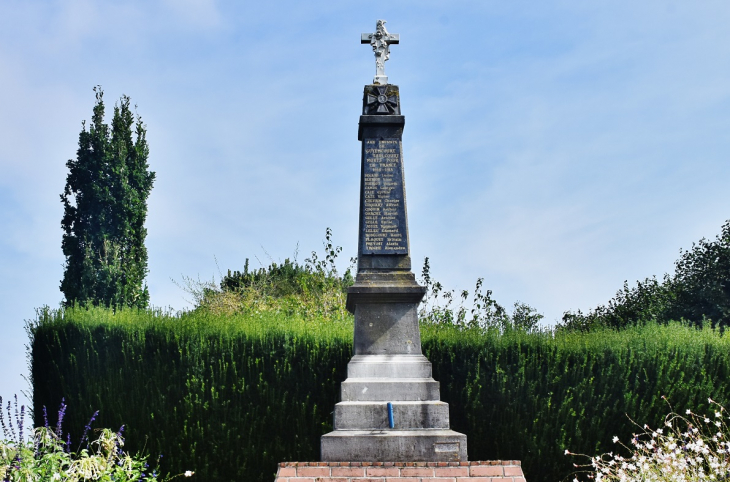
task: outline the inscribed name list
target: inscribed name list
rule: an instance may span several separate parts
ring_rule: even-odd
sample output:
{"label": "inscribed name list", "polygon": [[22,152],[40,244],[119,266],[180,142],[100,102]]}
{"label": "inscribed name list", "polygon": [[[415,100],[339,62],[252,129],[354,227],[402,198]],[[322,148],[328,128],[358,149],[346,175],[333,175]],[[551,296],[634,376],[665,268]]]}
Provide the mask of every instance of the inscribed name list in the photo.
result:
{"label": "inscribed name list", "polygon": [[361,254],[408,254],[405,201],[400,139],[374,139],[364,138],[363,146],[362,213]]}

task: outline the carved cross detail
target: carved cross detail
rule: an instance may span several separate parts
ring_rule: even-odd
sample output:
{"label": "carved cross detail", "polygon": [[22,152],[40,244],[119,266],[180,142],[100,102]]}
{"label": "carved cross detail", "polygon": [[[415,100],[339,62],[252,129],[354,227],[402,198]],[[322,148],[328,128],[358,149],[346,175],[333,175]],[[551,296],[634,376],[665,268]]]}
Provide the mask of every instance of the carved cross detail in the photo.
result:
{"label": "carved cross detail", "polygon": [[388,84],[388,78],[385,74],[384,69],[384,64],[389,58],[389,46],[392,44],[399,44],[399,34],[389,34],[385,27],[386,20],[377,20],[376,29],[376,33],[368,34],[363,33],[361,36],[361,44],[370,44],[375,54],[376,62],[376,74],[373,83],[383,85]]}

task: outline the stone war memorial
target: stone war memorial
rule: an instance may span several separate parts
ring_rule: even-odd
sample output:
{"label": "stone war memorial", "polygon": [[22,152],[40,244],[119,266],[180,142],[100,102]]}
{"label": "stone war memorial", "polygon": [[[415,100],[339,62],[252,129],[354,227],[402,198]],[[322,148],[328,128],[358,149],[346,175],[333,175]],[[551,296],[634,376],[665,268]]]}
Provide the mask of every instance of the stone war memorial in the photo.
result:
{"label": "stone war memorial", "polygon": [[361,142],[361,164],[357,277],[354,285],[348,290],[347,308],[355,317],[353,357],[348,365],[347,378],[341,385],[341,401],[335,405],[333,431],[321,436],[321,462],[283,462],[279,465],[276,482],[441,482],[496,481],[525,482],[519,461],[467,461],[467,436],[450,429],[448,404],[440,400],[439,382],[432,378],[431,364],[422,353],[417,308],[427,290],[418,284],[411,269],[407,217],[402,139],[405,119],[401,112],[401,98],[398,86],[389,83],[384,71],[391,45],[400,43],[399,35],[387,33],[384,20],[377,20],[375,33],[361,35],[361,43],[371,45],[376,58],[376,74],[373,83],[364,87],[362,114],[359,121],[358,138]]}

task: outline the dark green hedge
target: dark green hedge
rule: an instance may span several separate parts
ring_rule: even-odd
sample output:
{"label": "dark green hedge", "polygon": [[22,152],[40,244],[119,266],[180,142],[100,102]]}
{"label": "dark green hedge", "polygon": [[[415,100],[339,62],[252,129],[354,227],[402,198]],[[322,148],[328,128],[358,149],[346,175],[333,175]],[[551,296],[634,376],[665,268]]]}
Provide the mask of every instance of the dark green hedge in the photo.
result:
{"label": "dark green hedge", "polygon": [[[331,415],[353,346],[351,320],[305,320],[264,313],[257,317],[226,319],[187,314],[178,316],[152,312],[80,310],[42,311],[31,327],[35,423],[43,423],[42,407],[55,408],[64,396],[69,406],[64,424],[76,441],[93,411],[101,410],[95,426],[115,428],[126,423],[127,449],[163,455],[162,472],[194,470],[199,481],[272,481],[277,461],[318,461],[319,436],[331,430]],[[581,334],[480,333],[448,328],[423,327],[423,350],[434,366],[434,377],[441,382],[442,399],[450,404],[452,428],[467,434],[470,460],[521,459],[529,482],[558,481],[571,475],[573,459],[564,455],[565,449],[590,454],[614,449],[610,441],[614,434],[626,440],[634,428],[628,418],[656,425],[669,408],[661,397],[666,396],[677,409],[705,410],[708,396],[725,403],[730,393],[730,352],[728,338],[711,329],[697,330],[676,324]]]}

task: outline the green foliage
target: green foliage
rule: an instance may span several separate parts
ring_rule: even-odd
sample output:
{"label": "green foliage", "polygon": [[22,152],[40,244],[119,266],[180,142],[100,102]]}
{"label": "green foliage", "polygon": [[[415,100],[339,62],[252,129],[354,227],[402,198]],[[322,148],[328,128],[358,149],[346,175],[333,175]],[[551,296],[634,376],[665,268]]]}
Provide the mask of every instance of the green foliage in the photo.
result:
{"label": "green foliage", "polygon": [[[64,395],[71,406],[66,418],[81,426],[84,415],[99,407],[102,425],[128,424],[129,440],[145,440],[150,453],[163,453],[163,472],[177,473],[192,467],[201,480],[272,480],[278,461],[319,459],[319,436],[331,430],[331,416],[352,350],[352,318],[311,317],[266,311],[228,316],[202,310],[177,314],[141,310],[69,309],[41,311],[31,325],[33,397],[37,424],[42,405],[56,404]],[[528,480],[536,482],[561,480],[573,471],[570,458],[562,454],[567,449],[588,453],[604,453],[615,435],[627,440],[633,428],[625,415],[650,422],[665,410],[662,394],[678,406],[706,410],[708,395],[725,404],[730,390],[730,338],[710,326],[700,329],[674,323],[663,326],[653,324],[617,331],[604,329],[587,333],[531,331],[509,327],[466,328],[462,325],[430,324],[422,325],[422,346],[441,385],[442,399],[450,404],[452,428],[468,435],[470,460],[521,459]]]}
{"label": "green foliage", "polygon": [[730,386],[730,338],[711,328],[701,330],[674,323],[664,326],[654,324],[617,331],[600,329],[590,333],[568,332],[545,332],[527,333],[521,330],[508,330],[500,335],[495,328],[486,332],[427,326],[423,329],[424,353],[433,364],[434,378],[441,382],[441,398],[450,404],[452,429],[468,434],[469,459],[521,459],[527,480],[546,481],[564,480],[573,470],[571,460],[562,454],[567,449],[588,453],[606,452],[614,435],[628,440],[634,428],[626,415],[652,423],[665,409],[662,394],[679,406],[706,410],[708,394],[726,401]]}
{"label": "green foliage", "polygon": [[680,251],[680,257],[675,263],[675,271],[673,275],[665,275],[661,283],[656,277],[637,282],[636,287],[630,287],[626,281],[623,287],[607,305],[600,305],[586,314],[580,312],[565,312],[561,328],[584,331],[600,326],[620,328],[634,324],[654,321],[664,323],[674,320],[683,319],[700,326],[706,319],[719,326],[730,326],[730,221],[726,221],[721,232],[713,242],[703,238],[688,251]]}
{"label": "green foliage", "polygon": [[[70,405],[66,417],[70,427],[83,426],[84,416],[92,410],[99,409],[98,423],[108,427],[126,424],[129,450],[141,450],[145,440],[148,453],[163,454],[160,473],[177,473],[193,468],[199,480],[232,481],[273,481],[277,463],[284,460],[317,460],[320,434],[331,430],[331,413],[338,397],[340,380],[351,355],[353,331],[352,318],[307,318],[268,311],[243,315],[219,315],[205,310],[175,314],[147,310],[127,309],[114,310],[90,307],[40,311],[31,326],[32,375],[35,424],[41,424],[42,406],[56,404],[64,396]],[[80,431],[70,431],[73,440],[80,438]]]}
{"label": "green foliage", "polygon": [[721,325],[730,325],[730,219],[723,225],[721,234],[713,241],[709,241],[703,238],[698,243],[693,245],[691,250],[682,252],[680,258],[676,263],[674,282],[674,293],[677,299],[673,304],[675,318],[683,318],[698,323],[705,317]]}
{"label": "green foliage", "polygon": [[[101,430],[97,439],[92,441],[89,448],[85,448],[76,453],[66,452],[64,441],[48,428],[40,427],[35,429],[32,440],[23,443],[19,443],[5,440],[0,442],[0,476],[4,481],[15,482],[36,480],[65,482],[90,481],[94,480],[127,482],[140,481],[146,470],[146,457],[134,457],[120,450],[124,442],[120,435],[108,429]],[[143,479],[150,482],[160,480],[157,476],[150,474]]]}
{"label": "green foliage", "polygon": [[[71,451],[69,441],[63,440],[62,421],[66,408],[63,402],[58,414],[59,419],[55,428],[51,428],[47,422],[34,430],[30,439],[24,439],[24,423],[25,407],[21,406],[19,411],[16,396],[15,405],[15,424],[11,412],[11,403],[7,405],[7,421],[0,410],[0,423],[5,437],[0,440],[0,477],[4,482],[57,481],[61,482],[106,481],[130,482],[145,480],[152,482],[160,480],[155,472],[150,473],[146,461],[147,457],[139,455],[133,456],[123,451],[124,439],[121,434],[123,427],[118,433],[108,429],[97,430],[98,437],[92,441],[86,436],[94,419],[86,426],[84,439],[86,443],[76,451]],[[186,471],[183,475],[187,477],[193,476],[194,472]],[[0,408],[2,408],[2,397],[0,397]]]}
{"label": "green foliage", "polygon": [[111,127],[104,123],[103,91],[96,86],[96,103],[89,128],[82,122],[77,159],[66,162],[69,172],[61,199],[64,206],[62,247],[66,260],[61,287],[67,306],[87,302],[109,306],[126,306],[147,307],[149,295],[144,279],[147,273],[147,252],[144,242],[147,232],[144,226],[147,210],[147,201],[156,174],[148,171],[147,159],[149,154],[145,127],[140,117],[132,115],[129,97],[123,96],[115,107]]}
{"label": "green foliage", "polygon": [[[613,443],[618,445],[617,450],[627,452],[627,456],[612,452],[590,458],[590,463],[578,467],[586,469],[587,480],[623,482],[627,481],[670,482],[680,481],[697,482],[705,480],[726,481],[730,475],[730,442],[728,438],[727,413],[724,407],[710,399],[710,408],[714,409],[714,414],[699,415],[688,408],[683,415],[672,411],[665,417],[661,427],[652,428],[647,424],[634,424],[638,432],[633,434],[628,446],[617,436],[613,436]],[[573,454],[566,450],[566,454],[581,456],[580,454]]]}
{"label": "green foliage", "polygon": [[347,290],[353,283],[352,266],[341,276],[336,269],[336,261],[343,248],[333,245],[331,228],[327,228],[324,243],[324,255],[322,259],[314,250],[302,265],[287,258],[281,265],[273,262],[266,268],[255,270],[249,270],[249,258],[246,259],[243,271],[228,271],[218,285],[214,282],[204,282],[183,276],[183,289],[192,296],[195,309],[215,314],[249,314],[264,311],[309,317],[327,316],[343,319],[349,316],[345,307]]}
{"label": "green foliage", "polygon": [[469,292],[463,289],[458,297],[460,301],[457,308],[455,304],[456,297],[453,290],[445,290],[441,283],[431,278],[429,257],[425,257],[420,282],[426,287],[426,293],[419,311],[419,321],[423,324],[441,326],[456,325],[465,328],[495,328],[501,331],[513,329],[519,329],[525,331],[535,331],[539,329],[539,323],[543,316],[527,304],[518,301],[514,303],[513,313],[511,315],[498,303],[492,297],[492,290],[483,291],[483,278],[479,278],[476,282],[470,309],[465,306],[469,296]]}

